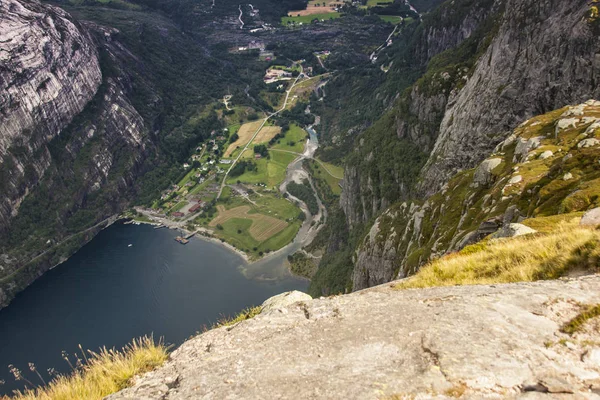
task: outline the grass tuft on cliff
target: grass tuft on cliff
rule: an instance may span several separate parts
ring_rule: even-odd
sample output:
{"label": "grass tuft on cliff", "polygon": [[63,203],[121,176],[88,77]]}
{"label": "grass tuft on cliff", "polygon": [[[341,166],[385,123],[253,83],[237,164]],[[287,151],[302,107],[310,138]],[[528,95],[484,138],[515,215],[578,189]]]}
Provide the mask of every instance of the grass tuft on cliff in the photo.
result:
{"label": "grass tuft on cliff", "polygon": [[225,326],[230,326],[242,321],[250,319],[257,315],[261,313],[263,307],[259,306],[250,307],[243,310],[234,317],[224,317],[217,322],[217,324],[213,325],[211,329],[214,329]]}
{"label": "grass tuft on cliff", "polygon": [[108,395],[116,392],[127,387],[134,376],[151,370],[163,364],[167,358],[167,348],[160,340],[157,344],[150,336],[135,340],[120,351],[113,349],[109,350],[104,348],[97,353],[90,351],[86,361],[80,368],[76,368],[71,374],[58,376],[47,386],[19,393],[11,398],[21,400],[31,400],[35,399],[44,400],[101,399]]}
{"label": "grass tuft on cliff", "polygon": [[555,279],[577,272],[591,273],[600,271],[600,231],[594,229],[560,224],[553,233],[528,235],[507,239],[482,242],[467,247],[460,252],[451,254],[434,261],[421,268],[417,274],[395,285],[397,289],[419,288],[460,285],[507,283]]}

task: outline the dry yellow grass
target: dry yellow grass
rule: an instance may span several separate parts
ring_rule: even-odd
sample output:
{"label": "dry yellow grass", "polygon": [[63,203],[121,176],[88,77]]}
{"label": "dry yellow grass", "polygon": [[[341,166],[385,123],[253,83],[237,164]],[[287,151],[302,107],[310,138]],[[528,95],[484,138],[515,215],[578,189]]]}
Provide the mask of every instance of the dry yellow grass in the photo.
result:
{"label": "dry yellow grass", "polygon": [[264,126],[260,131],[256,137],[253,143],[259,144],[262,143],[268,142],[276,135],[281,132],[281,127],[275,126]]}
{"label": "dry yellow grass", "polygon": [[257,121],[251,122],[242,125],[239,129],[237,133],[239,137],[236,141],[230,144],[224,154],[224,157],[229,157],[235,150],[238,146],[241,147],[245,146],[256,132],[262,123],[262,119]]}
{"label": "dry yellow grass", "polygon": [[252,220],[252,225],[248,231],[253,238],[260,242],[266,240],[280,232],[288,226],[287,222],[276,218],[261,214],[249,214],[250,206],[240,206],[228,210],[222,205],[217,206],[218,213],[217,217],[212,220],[208,225],[212,227],[222,224],[233,218],[240,218]]}
{"label": "dry yellow grass", "polygon": [[134,376],[151,370],[163,364],[167,357],[167,349],[161,342],[155,343],[153,339],[147,337],[136,340],[131,344],[120,351],[103,349],[99,353],[89,352],[86,363],[69,375],[57,377],[46,387],[17,394],[12,398],[22,400],[59,400],[88,399],[101,399],[128,386]]}
{"label": "dry yellow grass", "polygon": [[587,272],[592,273],[600,271],[600,231],[566,224],[558,225],[554,232],[547,234],[537,234],[477,244],[467,247],[463,251],[446,256],[434,261],[420,269],[416,275],[396,284],[396,288],[401,289],[459,285],[505,283],[559,278],[574,272]]}

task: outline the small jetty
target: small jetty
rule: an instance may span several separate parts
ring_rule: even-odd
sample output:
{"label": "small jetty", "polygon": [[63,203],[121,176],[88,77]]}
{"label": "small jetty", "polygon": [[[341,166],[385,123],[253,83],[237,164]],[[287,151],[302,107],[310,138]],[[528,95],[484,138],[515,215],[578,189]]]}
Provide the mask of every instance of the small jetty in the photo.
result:
{"label": "small jetty", "polygon": [[188,243],[189,241],[188,239],[180,236],[178,236],[174,239],[181,244],[185,244],[184,245]]}
{"label": "small jetty", "polygon": [[195,235],[199,230],[195,231],[185,236],[184,235],[184,239],[187,239],[185,240],[189,239]]}

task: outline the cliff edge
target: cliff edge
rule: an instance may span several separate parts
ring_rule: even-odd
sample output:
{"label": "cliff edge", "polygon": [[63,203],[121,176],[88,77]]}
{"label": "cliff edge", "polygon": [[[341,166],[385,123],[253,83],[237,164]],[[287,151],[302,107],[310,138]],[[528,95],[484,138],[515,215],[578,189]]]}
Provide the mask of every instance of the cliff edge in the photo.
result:
{"label": "cliff edge", "polygon": [[[211,330],[189,340],[171,354],[169,361],[162,367],[138,378],[133,387],[112,395],[108,399],[255,399],[311,399],[496,398],[600,398],[600,322],[584,312],[600,303],[600,275],[593,275],[574,279],[529,283],[431,288],[427,289],[400,290],[391,283],[347,295],[316,299],[294,292],[296,302],[289,304],[289,295],[280,295],[256,317],[230,326]],[[567,329],[569,322],[578,317],[575,329]]]}

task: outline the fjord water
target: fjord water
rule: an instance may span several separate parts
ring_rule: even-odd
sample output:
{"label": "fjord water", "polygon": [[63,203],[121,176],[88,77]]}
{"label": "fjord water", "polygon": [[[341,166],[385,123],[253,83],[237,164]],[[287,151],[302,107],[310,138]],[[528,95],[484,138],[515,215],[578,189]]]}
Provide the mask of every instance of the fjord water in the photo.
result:
{"label": "fjord water", "polygon": [[188,245],[182,245],[173,240],[177,231],[117,223],[99,233],[94,239],[63,264],[48,272],[16,297],[8,307],[0,311],[0,380],[6,381],[0,388],[0,393],[7,393],[22,386],[9,375],[8,365],[13,364],[35,383],[35,376],[28,368],[28,362],[33,362],[43,375],[49,367],[64,372],[70,369],[61,356],[61,350],[71,354],[77,352],[79,343],[85,349],[95,350],[103,346],[120,348],[136,337],[153,334],[155,338],[164,337],[166,343],[179,344],[205,326],[209,326],[225,315],[233,315],[248,306],[257,305],[273,295],[290,290],[306,290],[308,282],[290,276],[280,264],[274,266],[272,271],[261,271],[260,280],[246,278],[251,268],[238,255],[218,244],[193,238]]}

